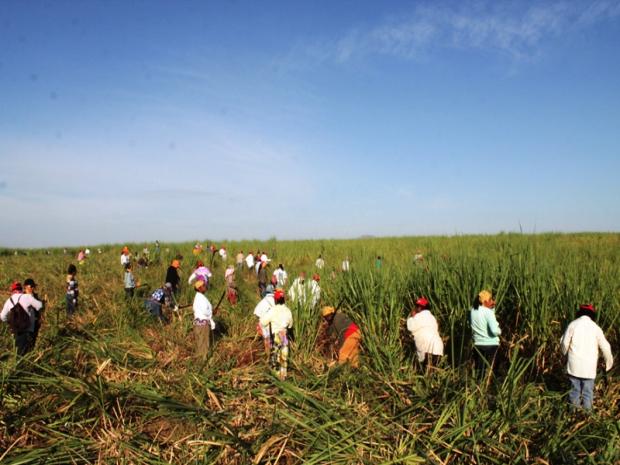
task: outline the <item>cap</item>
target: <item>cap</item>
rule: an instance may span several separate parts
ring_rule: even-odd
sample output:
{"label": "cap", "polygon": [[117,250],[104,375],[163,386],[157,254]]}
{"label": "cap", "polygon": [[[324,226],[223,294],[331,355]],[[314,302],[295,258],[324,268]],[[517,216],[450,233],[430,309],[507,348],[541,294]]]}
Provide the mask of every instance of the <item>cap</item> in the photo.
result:
{"label": "cap", "polygon": [[176,259],[172,261],[171,266],[175,268],[179,268],[180,267],[180,263],[179,260]]}
{"label": "cap", "polygon": [[24,286],[36,287],[36,285],[35,281],[31,278],[27,278],[24,282]]}
{"label": "cap", "polygon": [[274,286],[270,284],[268,284],[265,290],[266,294],[273,294],[274,292]]}
{"label": "cap", "polygon": [[479,298],[481,303],[483,303],[491,299],[492,297],[492,295],[490,291],[486,290],[482,290],[478,295]]}
{"label": "cap", "polygon": [[285,295],[284,290],[280,288],[279,288],[275,290],[274,295],[274,299],[277,301],[281,299],[284,299]]}
{"label": "cap", "polygon": [[312,279],[315,281],[320,281],[320,275],[316,273],[314,273]]}
{"label": "cap", "polygon": [[415,301],[415,305],[424,308],[428,308],[429,306],[429,301],[424,297],[420,297]]}
{"label": "cap", "polygon": [[22,286],[20,282],[18,282],[16,281],[12,283],[10,287],[11,292],[18,291],[22,291]]}
{"label": "cap", "polygon": [[335,313],[335,308],[331,306],[326,306],[322,308],[322,312],[321,312],[323,317],[328,316]]}
{"label": "cap", "polygon": [[596,312],[596,310],[593,304],[582,304],[579,306],[579,310],[584,310],[594,312]]}
{"label": "cap", "polygon": [[196,263],[196,268],[198,268],[204,266],[204,263],[200,260],[199,259]]}

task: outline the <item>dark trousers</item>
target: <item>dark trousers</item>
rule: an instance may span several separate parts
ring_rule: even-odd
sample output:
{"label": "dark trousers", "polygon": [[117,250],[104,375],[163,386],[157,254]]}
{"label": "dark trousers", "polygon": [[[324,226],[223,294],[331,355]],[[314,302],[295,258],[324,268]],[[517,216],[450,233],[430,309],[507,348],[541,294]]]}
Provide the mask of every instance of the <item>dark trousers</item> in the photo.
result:
{"label": "dark trousers", "polygon": [[72,316],[75,312],[77,307],[77,298],[74,298],[72,295],[66,294],[66,311],[68,316]]}
{"label": "dark trousers", "polygon": [[135,288],[125,288],[124,287],[126,300],[131,300],[133,297]]}
{"label": "dark trousers", "polygon": [[483,380],[487,373],[487,369],[490,368],[492,372],[494,372],[496,355],[498,351],[499,346],[495,345],[486,346],[480,345],[476,345],[473,352],[475,369],[478,380]]}
{"label": "dark trousers", "polygon": [[18,355],[24,355],[28,352],[32,350],[34,346],[34,336],[32,332],[28,331],[20,332],[14,334],[15,340],[15,344]]}

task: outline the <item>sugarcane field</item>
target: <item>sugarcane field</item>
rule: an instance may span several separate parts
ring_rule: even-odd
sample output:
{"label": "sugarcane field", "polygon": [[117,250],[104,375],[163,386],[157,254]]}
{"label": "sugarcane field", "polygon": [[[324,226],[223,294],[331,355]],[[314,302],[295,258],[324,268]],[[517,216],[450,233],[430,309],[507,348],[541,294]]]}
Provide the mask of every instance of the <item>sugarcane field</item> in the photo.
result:
{"label": "sugarcane field", "polygon": [[620,465],[620,0],[353,0],[271,1],[240,0],[0,0],[0,465]]}
{"label": "sugarcane field", "polygon": [[[390,464],[435,463],[617,463],[619,458],[620,384],[615,366],[607,371],[602,356],[598,361],[591,408],[577,407],[569,401],[569,383],[560,339],[582,304],[594,305],[596,320],[615,354],[620,340],[620,236],[616,234],[507,234],[486,236],[395,238],[306,241],[155,243],[92,246],[79,249],[3,250],[0,259],[2,296],[22,295],[15,285],[30,283],[43,306],[37,313],[36,338],[21,353],[8,324],[0,325],[0,463],[59,463]],[[495,358],[479,373],[476,366],[470,314],[481,291],[491,293],[501,334]],[[286,305],[291,313],[284,372],[272,352],[281,341],[263,336],[255,310],[265,295],[274,294]],[[421,361],[407,321],[414,308],[424,306],[435,316],[442,350]],[[326,313],[346,314],[360,335],[356,358],[342,359],[337,342],[326,330]],[[199,292],[209,300],[210,310],[206,348],[200,346],[194,310]],[[177,288],[155,314],[148,305],[155,290],[165,289],[171,267],[180,276]],[[134,276],[132,294],[127,293],[127,270]],[[196,278],[197,264],[209,271],[210,276]],[[268,284],[263,288],[257,271],[266,270]],[[305,273],[306,279],[291,298],[291,291]],[[71,282],[80,294],[71,301]],[[321,287],[316,300],[311,283]]]}

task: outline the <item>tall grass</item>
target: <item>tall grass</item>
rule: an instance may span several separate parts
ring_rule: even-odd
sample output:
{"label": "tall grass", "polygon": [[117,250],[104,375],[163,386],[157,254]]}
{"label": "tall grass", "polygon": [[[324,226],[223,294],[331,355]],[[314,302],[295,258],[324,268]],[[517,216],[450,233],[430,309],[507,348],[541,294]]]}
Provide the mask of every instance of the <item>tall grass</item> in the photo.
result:
{"label": "tall grass", "polygon": [[[593,415],[573,414],[566,408],[564,363],[557,342],[579,303],[592,301],[600,310],[599,322],[616,353],[620,340],[620,236],[616,234],[550,235],[516,235],[375,239],[343,241],[280,241],[227,243],[229,252],[263,249],[286,267],[292,279],[302,270],[312,274],[317,254],[322,253],[327,267],[321,271],[322,303],[337,306],[359,324],[363,335],[362,367],[355,371],[346,366],[330,368],[315,347],[320,321],[318,308],[292,305],[297,337],[291,349],[290,377],[284,383],[269,375],[255,331],[254,307],[258,301],[255,276],[245,270],[238,278],[240,301],[236,307],[223,301],[218,316],[229,330],[217,343],[207,364],[194,358],[190,308],[166,327],[148,317],[139,298],[127,303],[123,297],[119,246],[105,246],[78,269],[82,297],[78,314],[72,322],[64,314],[64,272],[71,259],[60,251],[27,251],[27,255],[0,255],[0,285],[6,289],[11,280],[34,277],[47,301],[46,319],[34,352],[16,359],[6,325],[0,325],[0,463],[207,463],[254,464],[579,463],[617,463],[620,458],[620,386],[613,375],[606,384],[598,381]],[[498,299],[497,316],[503,331],[499,376],[486,387],[471,378],[468,312],[474,296],[483,288],[491,289]],[[414,299],[422,294],[429,299],[445,340],[447,356],[438,369],[426,376],[414,365],[412,343],[403,327]],[[184,254],[182,281],[192,270],[191,244],[162,244],[161,264],[133,271],[145,285],[144,295],[162,283],[168,261],[179,253]],[[224,265],[217,256],[213,265],[214,277],[208,295],[214,306],[224,289]],[[190,303],[194,292],[185,285],[178,298],[180,304]],[[350,256],[351,272],[339,272],[343,257]],[[374,266],[375,255],[385,258],[380,270]],[[422,261],[412,260],[417,250],[425,254]]]}

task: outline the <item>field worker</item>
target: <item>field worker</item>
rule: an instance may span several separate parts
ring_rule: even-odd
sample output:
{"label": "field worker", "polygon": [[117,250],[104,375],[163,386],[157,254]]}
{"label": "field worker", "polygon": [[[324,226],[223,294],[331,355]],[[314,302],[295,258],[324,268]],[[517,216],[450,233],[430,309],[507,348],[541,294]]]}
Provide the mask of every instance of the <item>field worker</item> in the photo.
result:
{"label": "field worker", "polygon": [[244,257],[245,259],[242,249],[236,256],[236,263],[237,271],[240,272],[242,271],[243,267]]}
{"label": "field worker", "polygon": [[[24,294],[21,283],[17,282],[13,282],[10,289],[11,295],[6,301],[0,313],[0,320],[9,324],[11,331],[14,336],[16,350],[19,355],[24,355],[34,347],[36,314],[42,309],[43,304],[31,294]],[[15,306],[19,304],[20,308]]]}
{"label": "field worker", "polygon": [[264,251],[260,254],[260,261],[263,262],[267,262],[267,263],[271,262],[271,258],[270,260],[267,255]]}
{"label": "field worker", "polygon": [[302,271],[294,281],[288,291],[290,300],[299,305],[303,305],[306,300],[306,287],[305,283],[306,279],[306,273]]}
{"label": "field worker", "polygon": [[211,331],[215,329],[215,323],[213,319],[213,311],[212,306],[205,294],[207,288],[204,281],[198,279],[194,285],[196,292],[193,303],[193,309],[194,317],[193,324],[196,347],[196,354],[205,361],[209,352]]}
{"label": "field worker", "polygon": [[319,254],[319,255],[315,262],[315,267],[320,270],[321,268],[322,270],[325,264],[321,254]]}
{"label": "field worker", "polygon": [[319,284],[320,278],[319,274],[315,273],[314,272],[312,280],[310,283],[310,289],[311,307],[314,308],[319,304],[321,295],[321,289]]}
{"label": "field worker", "polygon": [[84,264],[86,257],[84,250],[80,249],[82,250],[79,250],[77,257],[78,264],[80,265]]}
{"label": "field worker", "polygon": [[166,283],[170,283],[172,287],[172,292],[177,295],[180,290],[179,286],[180,284],[180,276],[179,272],[180,266],[180,262],[178,259],[174,259],[171,263],[167,270],[165,281]]}
{"label": "field worker", "polygon": [[200,243],[196,243],[193,248],[192,252],[194,256],[197,256],[201,254],[203,250],[203,246]]}
{"label": "field worker", "polygon": [[569,396],[570,403],[577,408],[581,406],[589,411],[592,407],[594,392],[594,382],[596,375],[599,348],[602,353],[605,361],[605,368],[607,372],[613,367],[613,358],[610,345],[599,326],[595,323],[596,313],[595,307],[590,304],[580,305],[576,317],[568,326],[561,340],[561,349],[563,354],[568,356],[567,365],[567,370],[571,385]]}
{"label": "field worker", "polygon": [[275,286],[280,288],[284,288],[287,285],[288,281],[288,274],[285,270],[282,264],[279,264],[277,269],[274,271],[273,275],[276,279],[276,283]]}
{"label": "field worker", "polygon": [[86,257],[90,256],[91,252],[90,249],[86,248],[84,252]]}
{"label": "field worker", "polygon": [[267,267],[268,263],[266,261],[262,262],[259,262],[260,267],[257,276],[258,282],[259,294],[262,298],[264,295],[265,290],[268,283]]}
{"label": "field worker", "polygon": [[206,284],[208,290],[210,279],[212,274],[208,267],[206,267],[202,261],[198,260],[196,263],[196,267],[188,279],[188,284],[192,284],[196,280],[203,280]]}
{"label": "field worker", "polygon": [[42,322],[42,315],[44,310],[45,302],[41,299],[39,297],[36,291],[36,285],[35,281],[31,278],[27,278],[23,283],[24,293],[29,294],[35,299],[42,302],[43,307],[37,311],[34,307],[30,309],[33,310],[35,318],[34,325],[33,341],[32,345],[35,345]]}
{"label": "field worker", "polygon": [[125,265],[124,282],[124,288],[126,300],[132,299],[134,295],[136,285],[133,273],[132,272],[132,266],[130,262]]}
{"label": "field worker", "polygon": [[77,269],[74,264],[70,264],[67,271],[66,282],[66,312],[68,317],[72,317],[77,309],[79,292],[78,287],[78,283],[76,277],[77,273]]}
{"label": "field worker", "polygon": [[169,322],[163,312],[163,305],[169,308],[173,308],[172,287],[171,283],[167,283],[162,287],[157,289],[151,294],[150,298],[145,300],[145,308],[149,311],[151,315],[156,317],[163,323]]}
{"label": "field worker", "polygon": [[350,269],[350,264],[348,256],[347,258],[346,256],[344,260],[343,260],[341,268],[343,272],[348,272]]}
{"label": "field worker", "polygon": [[495,316],[495,302],[490,291],[484,290],[479,293],[470,312],[470,322],[474,346],[473,352],[475,367],[479,380],[485,377],[487,366],[491,368],[492,373],[496,356],[499,346],[499,337],[501,334],[501,330]]}
{"label": "field worker", "polygon": [[413,337],[416,348],[417,356],[420,363],[426,362],[427,367],[432,366],[436,366],[439,359],[444,353],[444,344],[439,334],[437,321],[430,311],[430,302],[424,297],[419,297],[415,303],[415,307],[411,310],[409,318],[407,320],[407,328]]}
{"label": "field worker", "polygon": [[219,250],[219,254],[223,262],[226,262],[227,260],[227,253],[226,248],[222,246]]}
{"label": "field worker", "polygon": [[285,292],[281,289],[276,289],[274,293],[274,298],[275,306],[263,316],[259,320],[262,327],[268,327],[270,330],[271,353],[270,364],[272,370],[277,373],[280,380],[285,380],[287,376],[287,372],[289,348],[289,331],[292,330],[293,320],[291,311],[285,304]]}
{"label": "field worker", "polygon": [[250,252],[245,258],[245,263],[249,270],[252,270],[254,266],[254,255]]}
{"label": "field worker", "polygon": [[128,263],[129,263],[131,259],[131,255],[127,246],[124,246],[122,249],[120,258],[120,262],[123,267]]}
{"label": "field worker", "polygon": [[329,337],[335,340],[337,355],[338,353],[338,363],[341,364],[348,362],[352,367],[359,367],[359,358],[361,335],[359,328],[348,316],[341,312],[337,312],[335,308],[330,306],[322,307],[322,315],[324,324],[327,325],[327,333]]}
{"label": "field worker", "polygon": [[227,299],[231,305],[236,305],[237,301],[237,292],[235,280],[235,269],[233,265],[229,265],[226,270],[224,276],[227,288]]}
{"label": "field worker", "polygon": [[260,319],[264,316],[268,314],[275,305],[274,296],[274,288],[271,284],[266,286],[265,295],[256,306],[253,313],[258,317],[259,321],[257,327],[259,333],[263,339],[266,357],[269,359],[271,346],[270,337],[271,339],[271,334],[269,330],[269,326],[262,326],[260,323]]}
{"label": "field worker", "polygon": [[383,260],[381,256],[377,256],[375,261],[375,265],[376,269],[380,270],[382,267]]}

